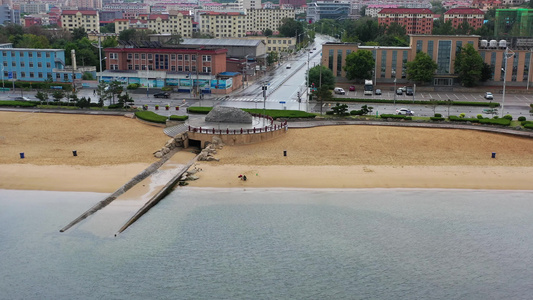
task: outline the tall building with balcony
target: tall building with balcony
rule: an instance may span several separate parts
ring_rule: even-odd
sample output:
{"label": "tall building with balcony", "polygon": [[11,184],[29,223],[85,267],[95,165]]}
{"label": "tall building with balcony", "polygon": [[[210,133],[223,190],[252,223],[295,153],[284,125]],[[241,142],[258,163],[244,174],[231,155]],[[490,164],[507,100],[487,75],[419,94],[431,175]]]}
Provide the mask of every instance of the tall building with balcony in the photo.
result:
{"label": "tall building with balcony", "polygon": [[484,13],[480,9],[470,8],[452,8],[444,13],[444,22],[450,22],[454,28],[458,28],[462,24],[466,22],[469,26],[475,29],[478,29],[482,27],[484,20]]}
{"label": "tall building with balcony", "polygon": [[433,14],[431,10],[423,8],[384,8],[378,14],[378,24],[387,26],[393,23],[397,23],[405,28],[407,34],[431,34],[433,27]]}
{"label": "tall building with balcony", "polygon": [[9,5],[5,4],[1,5],[0,6],[0,24],[8,24],[6,23],[20,24],[20,11],[18,10],[12,9]]}
{"label": "tall building with balcony", "polygon": [[99,32],[100,28],[99,18],[98,11],[94,10],[65,10],[61,12],[60,27],[71,32],[76,28],[84,28],[86,32]]}

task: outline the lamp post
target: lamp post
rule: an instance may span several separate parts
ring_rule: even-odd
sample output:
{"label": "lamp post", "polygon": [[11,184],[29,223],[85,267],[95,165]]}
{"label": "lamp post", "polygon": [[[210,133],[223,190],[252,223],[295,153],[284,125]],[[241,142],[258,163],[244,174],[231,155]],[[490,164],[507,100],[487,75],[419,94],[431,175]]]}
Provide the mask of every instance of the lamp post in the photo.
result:
{"label": "lamp post", "polygon": [[513,56],[514,54],[514,52],[510,51],[512,53],[509,53],[509,49],[508,46],[505,50],[504,55],[504,68],[502,68],[503,73],[504,71],[503,78],[503,89],[502,102],[501,113],[501,117],[503,117],[504,109],[505,96],[506,86],[506,80],[507,60]]}
{"label": "lamp post", "polygon": [[396,107],[396,78],[394,78],[394,107]]}
{"label": "lamp post", "polygon": [[375,51],[375,60],[374,77],[374,85],[377,85],[377,47],[374,47]]}
{"label": "lamp post", "polygon": [[3,92],[5,93],[4,78],[4,67],[3,65],[1,66],[2,70],[1,69],[2,77],[2,84]]}
{"label": "lamp post", "polygon": [[527,70],[527,86],[526,90],[530,91],[529,90],[529,82],[531,75],[531,61],[532,57],[530,56],[533,56],[533,48],[532,48],[530,49],[529,50],[529,66]]}

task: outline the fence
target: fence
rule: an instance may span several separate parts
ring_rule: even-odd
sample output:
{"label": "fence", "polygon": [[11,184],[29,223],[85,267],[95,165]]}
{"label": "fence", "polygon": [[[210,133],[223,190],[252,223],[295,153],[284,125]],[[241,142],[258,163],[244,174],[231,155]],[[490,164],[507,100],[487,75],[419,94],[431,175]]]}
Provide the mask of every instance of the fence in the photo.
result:
{"label": "fence", "polygon": [[275,131],[283,129],[287,127],[287,121],[282,122],[279,124],[274,124],[274,121],[272,117],[259,114],[252,114],[253,117],[262,118],[266,119],[266,120],[270,121],[270,124],[266,126],[256,128],[256,127],[244,129],[245,128],[235,129],[228,129],[230,128],[225,129],[205,128],[200,127],[188,126],[188,132],[211,134],[216,135],[237,135],[250,134],[263,133]]}

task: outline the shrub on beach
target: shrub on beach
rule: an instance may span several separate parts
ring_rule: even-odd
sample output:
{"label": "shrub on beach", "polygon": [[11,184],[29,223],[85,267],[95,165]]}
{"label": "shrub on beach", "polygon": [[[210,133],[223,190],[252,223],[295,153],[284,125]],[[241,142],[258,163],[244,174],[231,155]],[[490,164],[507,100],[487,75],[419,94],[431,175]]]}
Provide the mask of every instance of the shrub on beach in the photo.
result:
{"label": "shrub on beach", "polygon": [[134,113],[136,117],[145,121],[165,124],[167,119],[167,117],[159,115],[153,112],[149,111],[138,111]]}
{"label": "shrub on beach", "polygon": [[443,121],[446,119],[442,117],[430,117],[430,120],[433,121]]}
{"label": "shrub on beach", "polygon": [[435,113],[434,116],[435,117],[440,118],[443,116],[439,113]]}
{"label": "shrub on beach", "polygon": [[502,117],[505,119],[509,119],[508,120],[512,121],[512,119],[513,119],[511,115],[508,114]]}
{"label": "shrub on beach", "polygon": [[521,122],[526,121],[526,117],[524,116],[520,116],[520,118],[519,116],[517,120]]}

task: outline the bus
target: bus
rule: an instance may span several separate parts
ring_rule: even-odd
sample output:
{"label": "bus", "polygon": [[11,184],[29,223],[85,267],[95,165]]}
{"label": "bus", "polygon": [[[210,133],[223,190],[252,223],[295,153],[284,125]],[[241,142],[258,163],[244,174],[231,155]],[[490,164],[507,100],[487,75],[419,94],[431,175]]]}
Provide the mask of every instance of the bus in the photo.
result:
{"label": "bus", "polygon": [[373,93],[373,84],[372,80],[365,80],[364,89],[364,95],[372,95]]}

